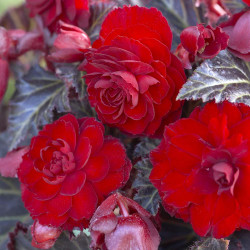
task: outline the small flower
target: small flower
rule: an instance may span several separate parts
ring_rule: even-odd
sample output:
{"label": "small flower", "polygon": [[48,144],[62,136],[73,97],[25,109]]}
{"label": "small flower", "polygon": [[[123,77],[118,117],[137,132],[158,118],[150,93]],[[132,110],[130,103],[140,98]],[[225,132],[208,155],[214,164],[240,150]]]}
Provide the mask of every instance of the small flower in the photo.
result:
{"label": "small flower", "polygon": [[189,55],[194,57],[197,56],[203,59],[207,59],[215,57],[220,51],[226,49],[227,47],[229,37],[228,36],[225,32],[224,33],[220,27],[218,27],[214,28],[209,25],[205,27],[201,24],[196,25],[198,26],[190,26],[183,30],[180,36],[182,46],[191,54]]}
{"label": "small flower", "polygon": [[56,27],[58,21],[61,20],[67,23],[75,25],[83,29],[87,27],[88,25],[90,13],[89,12],[89,0],[69,0],[71,1],[65,0],[26,0],[27,7],[30,9],[30,16],[33,17],[37,15],[41,15],[45,27],[48,27],[50,31],[55,31]]}
{"label": "small flower", "polygon": [[122,250],[138,249],[139,250],[157,250],[160,242],[160,237],[152,221],[152,215],[134,201],[128,198],[124,197],[120,193],[115,193],[106,199],[98,208],[92,218],[90,224],[90,229],[92,240],[91,246],[93,249]]}
{"label": "small flower", "polygon": [[88,35],[81,29],[75,26],[60,21],[59,24],[60,24],[59,33],[55,40],[53,45],[52,52],[49,56],[48,58],[52,61],[57,62],[65,62],[70,63],[74,62],[81,61],[84,59],[84,55],[83,51],[88,48],[89,48],[91,44]]}
{"label": "small flower", "polygon": [[250,230],[250,163],[249,159],[250,145],[250,135],[249,131],[250,123],[250,108],[242,104],[236,105],[226,102],[219,104],[212,103],[205,104],[205,108],[196,108],[192,113],[189,118],[179,120],[166,127],[163,140],[157,149],[151,152],[151,161],[153,165],[153,169],[150,176],[151,181],[159,191],[166,211],[171,215],[181,218],[185,221],[190,221],[196,233],[202,236],[211,236],[217,238],[223,238],[229,236],[238,228]]}
{"label": "small flower", "polygon": [[154,8],[149,9],[137,6],[129,7],[125,6],[111,11],[103,22],[99,39],[94,42],[93,49],[89,49],[85,54],[85,60],[79,68],[87,73],[85,79],[88,86],[89,101],[96,110],[99,118],[102,122],[118,128],[130,134],[136,135],[141,134],[152,136],[160,136],[163,132],[164,125],[179,118],[182,107],[182,102],[175,100],[179,90],[184,83],[186,78],[180,61],[170,52],[172,40],[172,33],[166,19],[163,16],[160,11]]}
{"label": "small flower", "polygon": [[57,239],[60,235],[62,231],[61,229],[48,226],[44,226],[38,223],[40,222],[36,221],[35,221],[33,225],[31,226],[32,242],[32,246],[37,248],[44,249],[50,249],[54,244]]}
{"label": "small flower", "polygon": [[229,40],[228,47],[229,51],[235,55],[236,56],[246,61],[250,61],[250,32],[249,28],[250,20],[250,10],[246,10],[241,12],[234,15],[226,22],[220,25],[222,27],[223,31],[227,33],[229,36]]}
{"label": "small flower", "polygon": [[124,185],[128,179],[131,168],[131,164],[126,155],[125,150],[119,140],[111,137],[104,137],[104,128],[102,124],[98,122],[93,118],[83,118],[78,120],[72,115],[68,114],[51,124],[46,125],[32,140],[29,151],[23,156],[23,160],[18,170],[18,176],[22,184],[22,198],[26,207],[34,220],[38,220],[41,225],[47,226],[58,227],[65,230],[71,230],[75,227],[83,228],[87,226],[89,221],[96,209],[98,204],[111,192],[116,190]]}

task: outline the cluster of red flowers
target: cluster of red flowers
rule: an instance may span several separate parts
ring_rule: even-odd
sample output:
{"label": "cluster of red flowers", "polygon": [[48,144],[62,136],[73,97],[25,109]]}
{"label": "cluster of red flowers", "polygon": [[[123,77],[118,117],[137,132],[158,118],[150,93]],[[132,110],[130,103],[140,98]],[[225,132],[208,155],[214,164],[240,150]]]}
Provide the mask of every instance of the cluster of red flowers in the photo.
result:
{"label": "cluster of red flowers", "polygon": [[[115,9],[108,14],[102,25],[99,38],[91,45],[90,39],[84,30],[88,25],[90,14],[88,0],[26,0],[31,15],[42,19],[43,24],[53,34],[57,28],[58,33],[46,58],[49,62],[64,63],[81,62],[78,69],[85,72],[85,79],[89,101],[101,122],[89,117],[77,119],[71,114],[65,115],[51,124],[47,124],[31,141],[30,145],[26,148],[17,172],[21,185],[23,202],[35,222],[32,228],[33,245],[42,248],[50,248],[63,230],[72,230],[76,227],[81,229],[90,227],[93,249],[130,249],[132,243],[134,249],[156,250],[160,242],[160,238],[151,214],[134,201],[118,193],[108,196],[124,186],[129,178],[132,165],[121,142],[116,138],[105,135],[103,123],[119,129],[129,135],[157,137],[162,139],[161,144],[149,155],[153,165],[150,180],[159,191],[165,210],[171,215],[191,223],[195,232],[201,236],[227,237],[238,228],[250,230],[250,163],[249,159],[250,141],[250,107],[242,104],[237,105],[227,102],[218,104],[211,102],[194,110],[189,117],[180,119],[183,103],[175,98],[186,80],[184,68],[191,69],[194,62],[210,59],[226,48],[238,57],[246,61],[250,61],[250,32],[242,32],[250,27],[250,11],[248,7],[219,26],[212,26],[217,18],[229,12],[220,0],[212,5],[205,1],[197,1],[198,5],[202,3],[207,5],[211,25],[205,26],[201,24],[184,29],[180,36],[181,43],[177,48],[175,55],[171,52],[172,32],[166,19],[158,9],[134,6]],[[0,101],[5,93],[9,72],[8,61],[16,58],[31,49],[44,50],[44,42],[41,33],[19,31],[10,31],[0,28],[0,71],[2,75],[0,82]],[[243,1],[249,5],[249,0]]]}

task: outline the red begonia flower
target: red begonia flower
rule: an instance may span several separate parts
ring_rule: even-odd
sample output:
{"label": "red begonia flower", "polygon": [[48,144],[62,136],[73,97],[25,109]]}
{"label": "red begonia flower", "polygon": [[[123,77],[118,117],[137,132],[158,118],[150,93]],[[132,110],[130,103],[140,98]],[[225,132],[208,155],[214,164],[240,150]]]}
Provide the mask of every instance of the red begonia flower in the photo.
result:
{"label": "red begonia flower", "polygon": [[54,42],[51,55],[48,56],[49,60],[56,62],[65,62],[70,63],[74,62],[81,61],[84,59],[84,55],[83,51],[88,48],[90,47],[91,43],[89,38],[87,34],[81,29],[75,26],[60,21],[59,24],[60,26],[58,35]]}
{"label": "red begonia flower", "polygon": [[30,10],[31,18],[39,14],[42,18],[44,25],[50,29],[50,31],[55,31],[57,22],[61,20],[67,23],[75,25],[83,29],[88,26],[89,18],[90,14],[89,13],[89,0],[26,0],[27,6]]}
{"label": "red begonia flower", "polygon": [[227,47],[229,36],[219,27],[214,28],[209,25],[205,27],[201,24],[196,25],[198,26],[192,26],[188,27],[182,31],[180,37],[182,46],[193,56],[197,56],[203,59],[207,59],[215,57],[220,51],[226,49]]}
{"label": "red begonia flower", "polygon": [[32,226],[31,228],[32,240],[32,246],[37,248],[44,249],[50,249],[54,244],[57,239],[60,235],[62,231],[61,229],[53,227],[48,226],[44,226],[42,225],[36,220]]}
{"label": "red begonia flower", "polygon": [[37,219],[41,225],[49,225],[55,227],[59,227],[66,230],[71,230],[75,227],[82,228],[87,225],[98,205],[109,193],[123,186],[128,179],[131,168],[131,164],[126,155],[125,149],[119,141],[119,140],[112,137],[104,137],[104,126],[93,118],[83,118],[78,120],[72,115],[68,114],[51,124],[45,126],[43,130],[36,136],[32,139],[29,151],[23,156],[23,160],[18,170],[18,176],[22,184],[22,197],[25,206],[29,211],[33,219]]}
{"label": "red begonia flower", "polygon": [[151,152],[151,161],[153,165],[153,169],[150,176],[151,181],[159,191],[165,209],[170,215],[175,216],[191,223],[195,232],[201,236],[206,236],[210,235],[217,238],[227,237],[231,234],[238,228],[250,230],[250,135],[249,131],[250,123],[250,107],[241,104],[235,105],[228,102],[219,104],[209,103],[202,109],[197,107],[188,118],[179,120],[166,127],[164,134],[164,138],[158,148]]}
{"label": "red begonia flower", "polygon": [[90,222],[90,229],[92,240],[91,247],[94,249],[121,250],[128,250],[132,249],[143,250],[157,250],[160,242],[160,236],[152,221],[152,215],[134,201],[125,197],[118,193],[115,193],[106,199],[97,209]]}
{"label": "red begonia flower", "polygon": [[229,40],[228,47],[229,51],[231,52],[236,56],[246,61],[250,61],[250,32],[249,28],[250,22],[250,9],[243,11],[234,15],[226,22],[220,25],[223,29],[229,36]]}
{"label": "red begonia flower", "polygon": [[156,8],[149,9],[137,6],[131,7],[126,7],[116,9],[109,13],[103,23],[100,33],[100,38],[93,43],[94,49],[89,49],[85,54],[85,60],[79,69],[86,71],[85,79],[88,86],[88,92],[91,105],[95,107],[99,118],[102,122],[119,128],[123,131],[135,135],[142,134],[147,135],[162,134],[160,126],[176,119],[180,116],[182,103],[175,100],[178,92],[184,83],[186,78],[181,63],[170,51],[172,39],[172,33],[166,19],[163,16]]}

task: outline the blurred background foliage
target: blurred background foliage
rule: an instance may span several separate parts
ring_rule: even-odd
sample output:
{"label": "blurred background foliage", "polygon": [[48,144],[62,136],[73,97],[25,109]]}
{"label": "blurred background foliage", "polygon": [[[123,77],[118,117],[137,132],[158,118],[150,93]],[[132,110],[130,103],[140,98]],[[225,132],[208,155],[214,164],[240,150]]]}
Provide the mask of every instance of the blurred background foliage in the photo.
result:
{"label": "blurred background foliage", "polygon": [[24,2],[24,0],[0,0],[0,15],[1,17],[3,13],[9,8],[17,6]]}
{"label": "blurred background foliage", "polygon": [[[25,0],[0,0],[0,18],[2,17],[7,10],[11,8],[20,6],[24,1]],[[13,78],[11,77],[9,80],[9,82],[7,90],[5,94],[4,100],[3,103],[7,103],[10,98],[15,90],[15,83]]]}

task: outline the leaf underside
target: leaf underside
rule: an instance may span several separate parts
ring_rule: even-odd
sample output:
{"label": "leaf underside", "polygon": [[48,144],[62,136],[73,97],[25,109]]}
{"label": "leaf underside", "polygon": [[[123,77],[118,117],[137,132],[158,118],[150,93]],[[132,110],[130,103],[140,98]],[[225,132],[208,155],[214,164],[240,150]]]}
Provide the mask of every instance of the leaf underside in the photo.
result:
{"label": "leaf underside", "polygon": [[70,111],[70,108],[68,100],[68,90],[65,83],[53,74],[46,71],[37,65],[31,68],[27,75],[17,81],[16,86],[16,92],[10,103],[10,109],[8,130],[5,132],[9,134],[8,139],[9,151],[17,147],[22,140],[30,138],[37,134],[39,128],[44,125],[52,121],[53,116],[52,112],[55,107],[60,112],[66,112]]}
{"label": "leaf underside", "polygon": [[234,56],[227,51],[221,51],[215,58],[205,61],[195,70],[193,75],[189,79],[183,86],[178,95],[176,99],[183,100],[196,100],[200,99],[204,102],[214,99],[216,103],[226,100],[233,103],[243,103],[250,106],[250,64]]}

